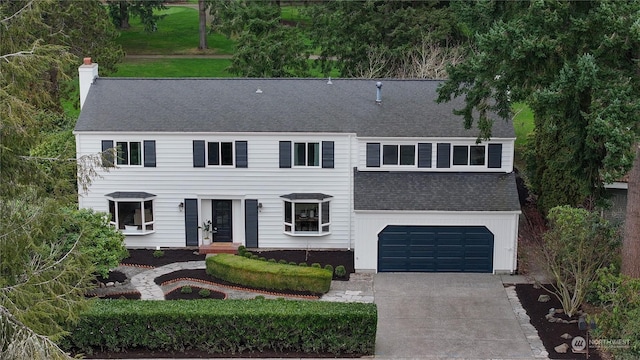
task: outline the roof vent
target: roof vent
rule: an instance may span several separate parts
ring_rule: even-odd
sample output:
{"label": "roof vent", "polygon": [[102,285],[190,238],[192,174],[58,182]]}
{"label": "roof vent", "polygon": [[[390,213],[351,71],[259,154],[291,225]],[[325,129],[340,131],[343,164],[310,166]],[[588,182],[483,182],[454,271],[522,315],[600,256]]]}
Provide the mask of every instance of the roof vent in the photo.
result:
{"label": "roof vent", "polygon": [[377,90],[376,95],[376,103],[377,105],[381,105],[382,101],[381,94],[382,82],[377,82],[376,85]]}
{"label": "roof vent", "polygon": [[262,90],[258,88],[256,91],[257,94],[261,94],[263,91]]}

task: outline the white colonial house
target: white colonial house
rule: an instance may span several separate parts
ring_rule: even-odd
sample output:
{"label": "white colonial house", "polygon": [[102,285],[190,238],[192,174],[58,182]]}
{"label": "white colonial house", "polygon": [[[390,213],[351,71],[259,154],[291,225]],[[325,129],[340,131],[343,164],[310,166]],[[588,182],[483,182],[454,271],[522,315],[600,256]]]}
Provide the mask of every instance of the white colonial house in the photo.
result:
{"label": "white colonial house", "polygon": [[354,249],[356,271],[426,271],[510,273],[516,269],[518,219],[520,211],[513,169],[514,131],[510,122],[495,120],[492,140],[477,144],[478,129],[464,130],[462,118],[452,115],[453,108],[462,106],[459,101],[439,105],[434,101],[439,81],[420,80],[306,79],[148,79],[98,78],[98,65],[86,59],[80,70],[81,113],[75,129],[78,157],[116,148],[116,157],[104,159],[109,171],[100,171],[87,192],[79,194],[79,207],[110,213],[112,224],[126,235],[127,247],[199,247],[209,236],[215,242],[232,242],[252,248]]}

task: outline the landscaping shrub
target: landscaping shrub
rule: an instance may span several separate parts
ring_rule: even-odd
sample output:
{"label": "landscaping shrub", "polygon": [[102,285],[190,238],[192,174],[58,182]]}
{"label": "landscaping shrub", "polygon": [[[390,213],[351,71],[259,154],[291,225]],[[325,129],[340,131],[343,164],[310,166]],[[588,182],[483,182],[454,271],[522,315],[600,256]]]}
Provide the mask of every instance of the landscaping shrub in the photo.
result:
{"label": "landscaping shrub", "polygon": [[240,245],[237,250],[237,254],[240,256],[244,256],[244,253],[247,251],[245,246],[244,245]]}
{"label": "landscaping shrub", "polygon": [[273,263],[277,263],[276,259],[272,258],[271,257],[268,261],[268,262]]}
{"label": "landscaping shrub", "polygon": [[208,274],[220,279],[240,285],[276,290],[283,290],[306,291],[320,294],[329,291],[332,277],[330,272],[322,269],[277,264],[252,260],[229,254],[220,254],[206,259],[206,270]]}
{"label": "landscaping shrub", "polygon": [[254,254],[255,255],[251,255],[250,259],[257,260],[259,259],[259,256]]}
{"label": "landscaping shrub", "polygon": [[332,265],[330,264],[326,264],[324,267],[325,270],[329,271],[333,274],[334,273],[334,269]]}
{"label": "landscaping shrub", "polygon": [[298,265],[302,267],[306,267],[309,265],[305,262],[302,262],[298,264]]}
{"label": "landscaping shrub", "polygon": [[321,265],[322,264],[317,263],[313,263],[312,262],[311,267],[318,268],[322,268]]}
{"label": "landscaping shrub", "polygon": [[375,304],[277,300],[230,300],[215,302],[207,300],[141,301],[106,300],[93,303],[88,310],[80,314],[80,319],[61,343],[66,350],[91,354],[97,351],[117,353],[137,349],[180,353],[189,350],[199,350],[214,354],[237,354],[267,351],[290,352],[302,352],[312,354],[328,353],[353,357],[374,354],[377,319],[377,310]]}
{"label": "landscaping shrub", "polygon": [[277,262],[280,264],[288,264],[287,260],[283,259],[281,259]]}
{"label": "landscaping shrub", "polygon": [[293,261],[289,262],[288,264],[293,266],[297,265],[297,263]]}
{"label": "landscaping shrub", "polygon": [[263,261],[267,261],[266,257],[259,257],[258,260]]}
{"label": "landscaping shrub", "polygon": [[192,292],[192,288],[189,286],[183,286],[180,291],[183,294],[191,294]]}
{"label": "landscaping shrub", "polygon": [[345,277],[347,273],[345,267],[342,265],[337,265],[335,269],[335,274],[336,276],[341,278]]}
{"label": "landscaping shrub", "polygon": [[154,250],[152,254],[154,258],[160,258],[164,256],[164,251],[160,250]]}
{"label": "landscaping shrub", "polygon": [[560,300],[564,312],[569,316],[574,315],[585,300],[589,286],[597,277],[597,270],[602,267],[607,266],[615,256],[616,250],[620,243],[618,233],[608,222],[597,214],[583,209],[566,206],[553,207],[549,212],[548,217],[550,228],[543,236],[543,242],[539,256],[542,260],[542,266],[552,280],[549,286],[541,285],[548,291],[552,293]]}
{"label": "landscaping shrub", "polygon": [[614,266],[598,269],[598,279],[593,283],[590,300],[604,310],[595,317],[598,327],[593,332],[596,338],[605,339],[615,339],[624,342],[611,347],[606,343],[600,343],[606,350],[614,354],[616,359],[640,359],[640,279],[633,279],[620,274]]}
{"label": "landscaping shrub", "polygon": [[250,258],[255,255],[252,252],[248,251],[247,251],[241,256],[244,256],[246,258]]}
{"label": "landscaping shrub", "polygon": [[209,297],[211,295],[211,291],[208,289],[203,288],[198,292],[199,296],[200,296],[204,298]]}

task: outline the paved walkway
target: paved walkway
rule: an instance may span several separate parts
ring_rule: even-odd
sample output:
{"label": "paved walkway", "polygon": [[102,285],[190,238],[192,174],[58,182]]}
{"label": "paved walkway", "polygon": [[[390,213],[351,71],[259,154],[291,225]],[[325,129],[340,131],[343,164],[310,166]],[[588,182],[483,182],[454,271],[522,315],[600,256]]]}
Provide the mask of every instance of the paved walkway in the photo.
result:
{"label": "paved walkway", "polygon": [[[149,269],[144,269],[121,266],[117,270],[124,272],[130,279],[132,287],[140,293],[142,300],[164,300],[164,294],[185,285],[196,286],[226,293],[228,298],[235,299],[245,299],[254,298],[259,295],[268,298],[280,298],[288,296],[280,294],[273,294],[257,291],[247,291],[236,288],[192,281],[182,281],[163,286],[157,285],[154,281],[157,277],[180,270],[191,269],[206,269],[205,261],[192,261],[169,264],[165,266]],[[320,301],[348,302],[366,302],[370,303],[374,301],[373,292],[373,274],[352,274],[349,281],[333,281],[329,292],[320,297]],[[291,298],[305,299],[300,297],[291,296]]]}
{"label": "paved walkway", "polygon": [[[519,276],[479,274],[356,273],[351,275],[349,281],[333,281],[329,292],[321,297],[320,301],[353,302],[373,302],[377,304],[379,317],[375,359],[547,359],[548,354],[517,297],[513,284],[529,282],[526,278]],[[152,269],[123,266],[117,269],[124,272],[132,281],[122,287],[141,292],[141,299],[162,300],[165,293],[186,285],[203,287],[226,293],[228,298],[249,299],[259,295],[269,298],[280,298],[284,296],[182,280],[162,286],[155,284],[154,279],[159,276],[183,269],[205,269],[205,261],[192,261],[172,264]]]}

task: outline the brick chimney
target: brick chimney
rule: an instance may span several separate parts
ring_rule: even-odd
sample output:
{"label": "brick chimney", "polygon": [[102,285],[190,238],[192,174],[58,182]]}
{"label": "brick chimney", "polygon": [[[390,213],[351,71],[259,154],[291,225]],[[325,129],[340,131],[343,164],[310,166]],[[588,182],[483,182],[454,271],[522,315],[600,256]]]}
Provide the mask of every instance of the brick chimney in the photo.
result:
{"label": "brick chimney", "polygon": [[83,59],[83,64],[78,68],[79,76],[80,100],[80,108],[82,109],[84,103],[88,94],[90,87],[98,76],[98,64],[92,62],[91,57],[87,57]]}

